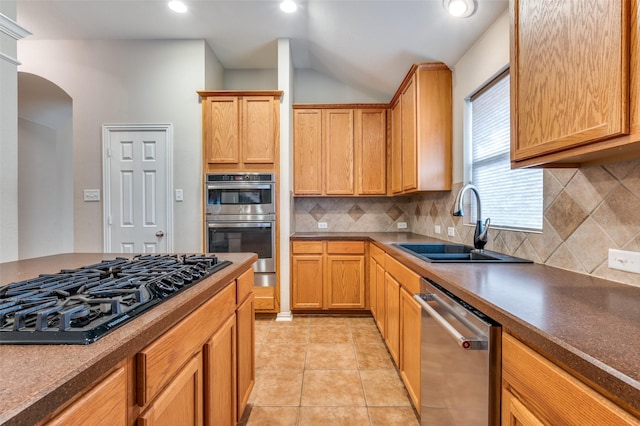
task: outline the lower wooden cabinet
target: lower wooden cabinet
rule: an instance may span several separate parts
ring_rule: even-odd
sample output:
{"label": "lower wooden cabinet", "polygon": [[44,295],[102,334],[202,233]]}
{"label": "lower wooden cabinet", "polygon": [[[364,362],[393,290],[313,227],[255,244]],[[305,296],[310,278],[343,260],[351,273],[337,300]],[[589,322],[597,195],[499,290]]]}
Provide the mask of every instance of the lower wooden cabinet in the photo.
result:
{"label": "lower wooden cabinet", "polygon": [[116,370],[88,391],[80,398],[47,423],[47,425],[83,425],[88,424],[104,426],[127,425],[127,401],[125,397],[127,393],[127,381],[126,370],[124,366],[119,366]]}
{"label": "lower wooden cabinet", "polygon": [[556,425],[596,426],[601,425],[613,426],[618,425],[640,425],[640,420],[571,375],[510,335],[503,333],[502,340],[502,424],[515,426]]}
{"label": "lower wooden cabinet", "polygon": [[399,282],[394,279],[395,278],[386,272],[385,279],[386,309],[386,323],[384,337],[387,347],[396,365],[399,366],[400,354],[400,295],[401,287]]}
{"label": "lower wooden cabinet", "polygon": [[368,305],[366,300],[365,279],[365,241],[293,241],[292,246],[291,270],[292,288],[291,304],[293,309],[365,309]]}
{"label": "lower wooden cabinet", "polygon": [[237,398],[238,402],[237,407],[238,411],[237,414],[239,420],[245,409],[251,392],[255,383],[255,319],[254,295],[250,295],[246,300],[241,303],[237,310],[236,316],[237,322]]}
{"label": "lower wooden cabinet", "polygon": [[413,299],[413,295],[402,288],[400,292],[400,310],[401,314],[400,335],[400,373],[409,395],[413,402],[418,412],[420,413],[421,383],[421,327],[422,309],[419,303]]}
{"label": "lower wooden cabinet", "polygon": [[169,383],[159,395],[138,418],[137,425],[142,426],[179,425],[190,426],[203,425],[203,373],[202,354],[198,353],[187,363]]}
{"label": "lower wooden cabinet", "polygon": [[236,337],[236,316],[231,316],[218,330],[204,346],[204,373],[205,377],[204,396],[205,423],[209,426],[219,425],[220,426],[235,425],[237,421],[236,366],[237,362]]}

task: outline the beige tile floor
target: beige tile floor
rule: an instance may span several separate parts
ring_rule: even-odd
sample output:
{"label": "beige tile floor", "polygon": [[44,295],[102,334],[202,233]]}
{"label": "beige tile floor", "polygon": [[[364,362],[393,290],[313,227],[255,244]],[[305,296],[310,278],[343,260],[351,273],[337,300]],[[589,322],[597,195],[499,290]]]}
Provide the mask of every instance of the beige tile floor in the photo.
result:
{"label": "beige tile floor", "polygon": [[277,322],[272,319],[256,319],[256,382],[240,425],[258,425],[262,426],[365,425],[382,426],[403,425],[420,425],[402,382],[378,330],[371,317],[313,317],[295,316],[293,322]]}

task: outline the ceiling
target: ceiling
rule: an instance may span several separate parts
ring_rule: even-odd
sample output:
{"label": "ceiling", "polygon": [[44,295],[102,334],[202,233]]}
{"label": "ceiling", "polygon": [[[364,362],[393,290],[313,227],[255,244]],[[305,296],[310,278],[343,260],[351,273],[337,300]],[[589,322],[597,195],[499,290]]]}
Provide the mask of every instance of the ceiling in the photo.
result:
{"label": "ceiling", "polygon": [[284,14],[279,8],[279,0],[184,0],[190,10],[184,14],[177,14],[169,10],[165,0],[17,0],[17,22],[33,33],[28,39],[205,39],[225,69],[277,69],[277,38],[290,38],[293,65],[297,69],[312,69],[364,91],[392,96],[411,65],[418,62],[441,61],[452,67],[498,17],[507,10],[509,0],[476,0],[477,12],[469,18],[455,18],[446,13],[440,0],[296,0],[300,8],[294,14]]}

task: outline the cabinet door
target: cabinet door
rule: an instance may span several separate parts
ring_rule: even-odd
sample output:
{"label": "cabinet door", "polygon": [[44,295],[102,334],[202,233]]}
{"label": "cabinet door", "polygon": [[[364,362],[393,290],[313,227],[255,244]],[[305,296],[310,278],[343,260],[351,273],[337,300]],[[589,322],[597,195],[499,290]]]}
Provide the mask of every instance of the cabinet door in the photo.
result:
{"label": "cabinet door", "polygon": [[323,137],[325,152],[324,160],[325,164],[324,177],[324,185],[326,195],[354,195],[354,125],[353,110],[349,109],[345,110],[323,110]]}
{"label": "cabinet door", "polygon": [[137,424],[141,426],[165,426],[182,425],[187,426],[203,424],[202,354],[198,352],[180,371],[177,375],[151,404],[139,418]]}
{"label": "cabinet door", "polygon": [[365,293],[364,286],[365,268],[364,270],[365,261],[364,256],[356,255],[327,255],[326,294],[326,299],[325,307],[331,309],[339,308],[354,309],[365,308]]}
{"label": "cabinet door", "polygon": [[391,191],[394,194],[402,193],[402,173],[403,168],[402,155],[402,148],[403,144],[402,137],[402,103],[401,99],[391,108],[391,160],[390,158],[391,172],[390,177],[391,181],[390,185]]}
{"label": "cabinet door", "polygon": [[369,266],[369,282],[368,286],[369,294],[369,304],[370,308],[374,321],[378,322],[377,299],[377,262],[370,257]]}
{"label": "cabinet door", "polygon": [[294,135],[293,139],[294,161],[294,194],[299,195],[322,195],[322,175],[323,171],[322,166],[323,157],[322,146],[322,111],[318,109],[296,109],[294,112]]}
{"label": "cabinet door", "polygon": [[205,110],[203,115],[204,119],[203,127],[206,162],[212,164],[220,164],[239,163],[239,138],[240,126],[238,97],[210,97],[203,100],[203,106]]}
{"label": "cabinet door", "polygon": [[357,119],[356,131],[358,162],[356,171],[356,175],[358,180],[358,195],[386,195],[386,110],[382,109],[378,110],[364,110],[356,110]]}
{"label": "cabinet door", "polygon": [[402,109],[402,115],[401,119],[402,127],[402,162],[401,166],[402,174],[402,187],[403,191],[408,191],[417,189],[418,185],[417,174],[417,148],[416,113],[417,86],[414,74],[403,92],[401,97]]}
{"label": "cabinet door", "polygon": [[262,96],[246,96],[242,98],[242,155],[243,163],[248,164],[252,163],[269,164],[273,164],[275,160],[276,132],[275,114],[273,98]]}
{"label": "cabinet door", "polygon": [[518,0],[513,2],[513,41],[511,66],[512,106],[512,162],[568,149],[626,133],[629,129],[629,54],[628,37],[629,1],[621,0],[556,1]]}
{"label": "cabinet door", "polygon": [[384,335],[387,347],[396,365],[399,365],[400,341],[400,284],[390,275],[386,272],[385,276],[386,298],[386,318],[385,335]]}
{"label": "cabinet door", "polygon": [[292,256],[292,271],[291,275],[292,283],[292,308],[297,309],[321,309],[323,302],[323,256],[316,254],[314,255],[296,255]]}
{"label": "cabinet door", "polygon": [[542,426],[545,424],[539,419],[519,400],[510,392],[507,389],[503,389],[502,394],[502,399],[501,403],[502,411],[501,418],[502,416],[501,424],[505,426]]}
{"label": "cabinet door", "polygon": [[205,424],[209,426],[220,425],[220,426],[235,425],[237,420],[236,369],[236,318],[233,314],[218,330],[204,346],[204,368],[205,376],[204,380]]}
{"label": "cabinet door", "polygon": [[127,392],[125,368],[120,367],[95,386],[75,402],[46,424],[49,425],[81,425],[86,424],[110,426],[111,425],[127,425]]}
{"label": "cabinet door", "polygon": [[381,264],[377,264],[376,267],[377,302],[377,311],[378,315],[376,318],[376,322],[379,329],[382,335],[384,336],[386,332],[386,295],[385,272],[384,268]]}
{"label": "cabinet door", "polygon": [[421,367],[421,306],[413,299],[412,295],[403,289],[401,289],[401,313],[402,317],[401,326],[401,350],[400,373],[406,388],[418,412],[420,413]]}
{"label": "cabinet door", "polygon": [[254,298],[253,294],[238,307],[236,319],[237,323],[237,367],[238,419],[241,418],[248,401],[251,391],[255,383],[255,336],[254,319],[255,315]]}

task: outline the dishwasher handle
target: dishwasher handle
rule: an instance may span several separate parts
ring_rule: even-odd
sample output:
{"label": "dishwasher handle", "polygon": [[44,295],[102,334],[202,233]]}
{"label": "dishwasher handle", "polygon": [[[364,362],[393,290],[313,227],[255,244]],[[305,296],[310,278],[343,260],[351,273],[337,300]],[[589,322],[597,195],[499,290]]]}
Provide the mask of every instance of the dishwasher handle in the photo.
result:
{"label": "dishwasher handle", "polygon": [[[414,298],[429,315],[444,328],[462,349],[469,350],[488,350],[488,339],[483,336],[473,337],[469,338],[464,336],[452,325],[445,319],[422,298],[427,296],[430,300],[439,301],[435,294],[419,294],[414,296]],[[449,312],[456,317],[455,312],[451,311]],[[448,309],[447,305],[441,305],[443,306]]]}

